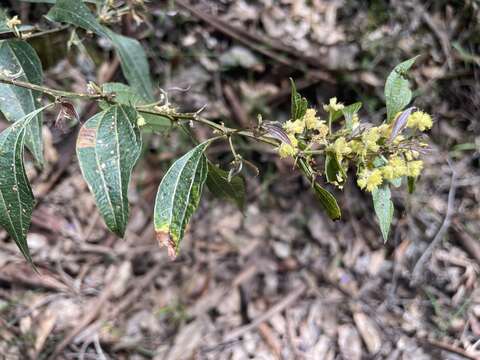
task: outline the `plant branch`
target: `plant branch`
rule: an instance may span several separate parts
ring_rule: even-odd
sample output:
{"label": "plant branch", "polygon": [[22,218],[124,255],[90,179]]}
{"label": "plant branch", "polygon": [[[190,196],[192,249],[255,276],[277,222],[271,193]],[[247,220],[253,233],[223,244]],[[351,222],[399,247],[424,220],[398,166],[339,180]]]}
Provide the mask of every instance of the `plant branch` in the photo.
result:
{"label": "plant branch", "polygon": [[67,25],[63,25],[56,28],[54,28],[46,30],[40,30],[37,32],[31,33],[25,32],[27,33],[21,33],[21,38],[25,40],[26,40],[47,35],[55,33],[60,32],[69,28],[71,26]]}
{"label": "plant branch", "polygon": [[35,91],[37,91],[56,99],[61,97],[73,99],[96,100],[110,100],[111,96],[103,94],[78,93],[59,90],[54,89],[43,86],[30,83],[2,76],[0,76],[0,83],[2,83],[21,87]]}
{"label": "plant branch", "polygon": [[[172,113],[160,111],[153,109],[146,109],[141,105],[137,107],[137,111],[144,113],[162,116],[168,118],[173,122],[182,120],[193,121],[208,126],[214,130],[226,135],[236,135],[249,138],[277,147],[279,142],[272,138],[265,136],[255,134],[253,131],[230,128],[201,117],[196,113]],[[0,76],[0,83],[3,83],[21,87],[42,93],[51,97],[55,100],[62,97],[64,98],[88,100],[105,100],[115,102],[115,99],[109,94],[100,94],[78,93],[54,89],[47,87],[9,78],[4,76]]]}
{"label": "plant branch", "polygon": [[169,119],[173,122],[183,120],[196,122],[207,126],[217,131],[227,135],[236,135],[245,137],[249,138],[274,146],[278,146],[278,142],[272,138],[265,136],[257,135],[253,132],[248,130],[241,130],[224,126],[202,117],[199,117],[197,113],[179,113],[181,114],[163,112],[152,109],[147,110],[141,107],[136,109],[140,112],[144,113],[163,116]]}

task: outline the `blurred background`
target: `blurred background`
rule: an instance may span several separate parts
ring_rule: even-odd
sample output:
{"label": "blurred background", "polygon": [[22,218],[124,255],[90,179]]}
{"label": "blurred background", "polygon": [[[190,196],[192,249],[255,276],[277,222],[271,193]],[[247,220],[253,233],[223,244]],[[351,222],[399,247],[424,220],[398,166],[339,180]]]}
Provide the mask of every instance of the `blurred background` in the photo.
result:
{"label": "blurred background", "polygon": [[[243,172],[247,185],[247,205],[243,214],[231,203],[214,198],[207,190],[183,240],[179,256],[172,262],[156,242],[152,224],[154,198],[159,182],[170,163],[192,147],[191,140],[180,131],[151,135],[130,187],[131,220],[124,240],[107,232],[81,174],[74,153],[75,123],[61,129],[54,126],[56,111],[47,112],[44,133],[47,163],[41,173],[29,162],[27,171],[38,200],[28,241],[41,277],[24,261],[13,242],[0,229],[0,355],[10,359],[90,359],[480,359],[480,292],[478,284],[480,257],[480,118],[480,1],[471,1],[227,0],[113,1],[131,8],[111,26],[126,35],[139,39],[146,49],[155,83],[168,94],[170,102],[183,111],[193,112],[205,106],[204,117],[235,127],[254,128],[258,113],[266,120],[283,121],[289,118],[290,98],[289,76],[296,80],[298,89],[318,110],[333,95],[346,104],[363,101],[360,120],[378,124],[385,118],[383,87],[387,74],[401,61],[419,55],[409,76],[415,88],[413,105],[431,113],[435,124],[429,135],[431,150],[424,158],[425,169],[412,196],[403,187],[392,192],[396,209],[389,242],[384,243],[374,216],[371,198],[349,182],[342,191],[332,189],[343,211],[342,220],[332,223],[322,211],[306,183],[288,161],[279,159],[275,149],[258,143],[237,141],[237,151],[258,166],[259,174],[248,168]],[[46,86],[84,92],[88,82],[124,81],[110,43],[79,30],[66,29],[30,40],[43,62]],[[9,16],[18,15],[24,24],[52,25],[43,16],[52,4],[2,0],[1,5]],[[450,227],[421,270],[424,279],[412,285],[412,271],[443,223],[449,206],[453,211]],[[232,158],[227,144],[219,143],[209,148],[208,157],[227,169]],[[99,110],[93,102],[75,102],[83,122]],[[208,138],[210,130],[196,126],[192,129],[199,139]],[[449,205],[447,198],[453,185],[456,195]],[[452,186],[452,170],[458,175]]]}

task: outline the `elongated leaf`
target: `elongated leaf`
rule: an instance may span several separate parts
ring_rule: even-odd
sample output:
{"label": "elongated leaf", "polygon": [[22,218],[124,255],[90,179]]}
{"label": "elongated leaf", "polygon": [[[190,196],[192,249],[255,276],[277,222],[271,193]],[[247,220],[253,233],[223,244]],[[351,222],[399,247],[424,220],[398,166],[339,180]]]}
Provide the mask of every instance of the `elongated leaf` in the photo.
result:
{"label": "elongated leaf", "polygon": [[300,95],[297,91],[294,81],[290,77],[291,85],[291,112],[292,120],[295,120],[301,118],[306,112],[308,104],[307,100]]}
{"label": "elongated leaf", "polygon": [[[0,41],[0,69],[9,71],[12,74],[19,74],[16,79],[38,85],[42,83],[42,66],[39,58],[34,49],[25,41],[14,39]],[[0,109],[8,120],[12,122],[16,122],[40,107],[37,98],[41,95],[37,92],[17,86],[0,83]],[[30,121],[26,131],[26,144],[28,148],[33,155],[38,165],[42,165],[44,160],[43,155],[42,128],[42,117],[40,112],[36,117]]]}
{"label": "elongated leaf", "polygon": [[341,218],[341,211],[335,198],[330,192],[315,182],[314,187],[315,194],[320,203],[329,216],[333,220],[337,220]]}
{"label": "elongated leaf", "polygon": [[310,166],[305,159],[299,158],[297,164],[298,167],[306,178],[311,182],[316,198],[317,198],[329,217],[333,220],[341,219],[341,211],[335,198],[331,193],[315,181],[315,177],[313,171]]}
{"label": "elongated leaf", "polygon": [[86,5],[82,1],[74,0],[57,0],[54,7],[51,8],[47,15],[48,18],[55,21],[69,23],[76,26],[93,32],[99,35],[107,36],[105,29],[98,21]]}
{"label": "elongated leaf", "polygon": [[178,252],[180,242],[183,237],[185,229],[191,217],[198,206],[205,181],[207,177],[208,167],[206,158],[204,152],[210,142],[208,141],[199,145],[174,162],[163,178],[159,187],[156,198],[154,214],[154,222],[157,239],[161,245],[166,245],[169,253],[170,257],[174,258]]}
{"label": "elongated leaf", "polygon": [[385,85],[385,93],[387,112],[387,122],[392,121],[397,113],[403,110],[410,102],[412,98],[412,93],[408,79],[406,77],[407,72],[415,62],[416,57],[414,57],[401,63],[394,68],[387,78]]}
{"label": "elongated leaf", "polygon": [[28,247],[26,238],[28,230],[30,226],[32,213],[34,204],[34,197],[27,177],[25,171],[23,159],[24,142],[25,138],[26,130],[29,124],[45,107],[33,111],[0,133],[0,226],[4,228],[14,240],[21,252],[28,261],[32,262]]}
{"label": "elongated leaf", "polygon": [[99,23],[89,9],[83,2],[76,0],[57,0],[56,4],[49,12],[47,17],[54,21],[65,22],[84,29],[94,32],[98,35],[106,37],[111,40],[119,56],[123,73],[128,82],[139,94],[144,100],[153,101],[153,85],[150,76],[148,61],[144,49],[137,40],[120,35],[113,32]]}
{"label": "elongated leaf", "polygon": [[387,241],[391,224],[393,218],[394,208],[393,202],[391,200],[391,194],[390,189],[387,185],[383,185],[372,192],[372,196],[375,212],[377,217],[379,221],[380,228],[385,242]]}
{"label": "elongated leaf", "polygon": [[107,29],[108,35],[114,46],[119,56],[123,73],[129,84],[147,101],[153,101],[153,85],[151,80],[148,62],[145,52],[141,44],[137,40],[117,34]]}
{"label": "elongated leaf", "polygon": [[79,134],[76,147],[81,171],[94,197],[101,214],[108,228],[122,238],[128,221],[129,207],[127,192],[133,168],[140,155],[142,146],[140,133],[136,125],[137,113],[134,108],[124,105],[115,105],[89,119],[82,127]]}
{"label": "elongated leaf", "polygon": [[243,178],[239,176],[234,176],[229,183],[228,178],[228,172],[209,162],[208,165],[208,174],[206,183],[210,191],[215,195],[221,198],[231,199],[236,204],[240,211],[244,211],[245,201],[245,182]]}

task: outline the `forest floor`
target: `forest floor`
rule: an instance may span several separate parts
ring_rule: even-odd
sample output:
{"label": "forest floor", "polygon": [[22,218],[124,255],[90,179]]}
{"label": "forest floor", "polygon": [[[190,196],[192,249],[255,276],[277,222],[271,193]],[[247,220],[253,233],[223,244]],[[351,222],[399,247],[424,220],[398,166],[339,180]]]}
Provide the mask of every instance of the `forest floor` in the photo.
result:
{"label": "forest floor", "polygon": [[[432,113],[435,123],[430,135],[431,150],[425,158],[425,170],[413,195],[408,195],[404,186],[392,192],[396,208],[391,238],[384,244],[375,219],[371,199],[349,182],[343,191],[335,190],[343,211],[343,219],[334,223],[324,215],[302,178],[270,149],[246,143],[237,144],[244,157],[252,159],[260,169],[261,175],[247,174],[247,205],[243,214],[230,204],[205,193],[174,262],[156,242],[151,219],[155,192],[169,162],[188,150],[188,140],[180,134],[152,136],[149,149],[136,168],[130,193],[131,219],[124,240],[108,234],[71,151],[74,143],[54,129],[45,127],[47,165],[41,173],[31,166],[27,170],[39,199],[28,240],[39,275],[24,261],[4,231],[0,231],[0,357],[7,359],[342,359],[480,359],[480,160],[479,3],[470,1],[461,6],[442,2],[374,2],[369,6],[347,1],[278,1],[203,1],[194,3],[182,0],[169,5],[151,3],[150,26],[130,29],[148,47],[153,70],[172,103],[189,112],[207,105],[205,117],[223,120],[240,127],[249,127],[259,111],[268,119],[287,120],[289,104],[289,76],[294,77],[301,91],[318,108],[332,96],[348,104],[360,99],[364,104],[361,118],[378,124],[385,114],[382,97],[384,79],[395,63],[420,54],[411,77],[417,89],[415,105]],[[47,85],[60,87],[67,82],[82,90],[90,78],[121,80],[116,59],[106,59],[95,74],[85,64],[85,54],[80,52],[76,58],[59,61],[46,71]],[[229,162],[228,146],[215,145],[208,155],[223,166]],[[428,247],[446,221],[450,226],[431,253]],[[77,104],[83,117],[92,112],[88,105]],[[206,129],[193,129],[201,139]],[[427,261],[419,264],[420,257],[427,251]],[[22,7],[24,17],[33,9]]]}

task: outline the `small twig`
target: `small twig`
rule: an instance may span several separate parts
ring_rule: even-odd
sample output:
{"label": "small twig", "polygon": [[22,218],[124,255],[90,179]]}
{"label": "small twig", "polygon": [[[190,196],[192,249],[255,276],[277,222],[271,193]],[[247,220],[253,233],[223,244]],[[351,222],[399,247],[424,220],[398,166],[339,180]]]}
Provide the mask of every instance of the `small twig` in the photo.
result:
{"label": "small twig", "polygon": [[458,355],[466,359],[475,360],[480,359],[476,356],[468,354],[466,351],[457,347],[438,341],[435,340],[419,339],[421,342],[428,346],[434,347],[444,351],[450,352],[450,353]]}
{"label": "small twig", "polygon": [[430,244],[417,262],[412,273],[412,277],[409,285],[415,287],[421,284],[425,281],[425,268],[434,251],[438,246],[443,239],[445,234],[449,228],[451,223],[451,219],[454,212],[454,205],[456,189],[457,174],[455,170],[449,160],[449,165],[452,172],[451,182],[448,196],[447,209],[445,217],[443,222],[435,236]]}
{"label": "small twig", "polygon": [[0,83],[4,83],[7,84],[21,87],[35,91],[37,91],[47,95],[53,98],[58,98],[62,97],[74,99],[104,100],[108,100],[111,96],[108,94],[99,94],[79,93],[64,91],[53,89],[47,87],[5,77],[0,77]]}

